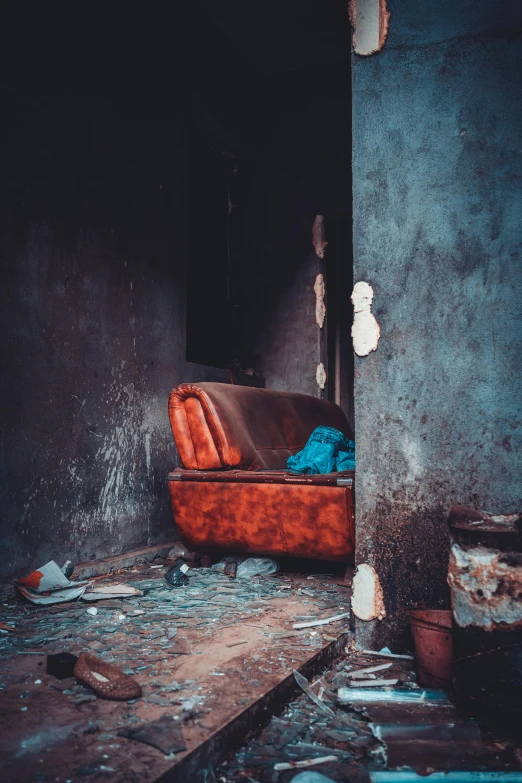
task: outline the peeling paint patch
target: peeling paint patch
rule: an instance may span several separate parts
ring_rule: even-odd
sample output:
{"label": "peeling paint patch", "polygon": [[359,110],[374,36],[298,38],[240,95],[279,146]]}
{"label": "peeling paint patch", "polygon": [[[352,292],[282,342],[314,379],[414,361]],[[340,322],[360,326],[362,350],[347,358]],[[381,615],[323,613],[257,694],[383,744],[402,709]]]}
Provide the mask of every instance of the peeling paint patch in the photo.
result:
{"label": "peeling paint patch", "polygon": [[354,309],[354,319],[351,332],[354,350],[358,356],[366,356],[371,352],[377,349],[380,336],[380,326],[371,312],[371,307],[374,295],[373,288],[367,283],[361,280],[355,284],[351,297]]}
{"label": "peeling paint patch", "polygon": [[315,310],[316,322],[321,330],[323,327],[326,315],[325,296],[325,284],[323,275],[321,273],[316,276],[316,279],[314,285],[314,291],[316,295],[316,308]]}
{"label": "peeling paint patch", "polygon": [[352,611],[357,618],[361,620],[367,621],[376,619],[381,620],[386,617],[383,592],[378,575],[374,568],[368,564],[362,564],[357,567],[353,581],[353,592],[351,600]]}
{"label": "peeling paint patch", "polygon": [[316,380],[318,385],[321,390],[324,390],[326,383],[327,378],[327,374],[323,363],[322,362],[318,364],[316,371]]}
{"label": "peeling paint patch", "polygon": [[372,55],[382,50],[388,36],[390,13],[387,9],[387,0],[349,0],[349,15],[353,30],[352,43],[355,53],[362,56]]}
{"label": "peeling paint patch", "polygon": [[454,543],[451,550],[448,573],[448,582],[451,589],[453,616],[460,627],[476,626],[488,631],[517,627],[522,627],[522,552],[504,552],[479,546],[466,550]]}
{"label": "peeling paint patch", "polygon": [[322,215],[317,215],[315,218],[312,229],[312,241],[316,254],[320,259],[324,259],[324,252],[328,243],[325,239],[324,223],[324,219]]}

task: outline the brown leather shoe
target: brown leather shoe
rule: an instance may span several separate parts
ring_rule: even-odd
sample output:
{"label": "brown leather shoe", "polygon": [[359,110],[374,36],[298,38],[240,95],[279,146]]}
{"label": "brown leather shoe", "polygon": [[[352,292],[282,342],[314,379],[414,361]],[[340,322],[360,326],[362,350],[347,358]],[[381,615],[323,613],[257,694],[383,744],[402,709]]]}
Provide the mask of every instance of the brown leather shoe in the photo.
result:
{"label": "brown leather shoe", "polygon": [[82,652],[79,656],[74,668],[74,673],[77,679],[96,693],[99,697],[116,700],[126,700],[139,698],[142,694],[142,689],[138,682],[131,676],[123,673],[121,669],[105,662],[90,653]]}

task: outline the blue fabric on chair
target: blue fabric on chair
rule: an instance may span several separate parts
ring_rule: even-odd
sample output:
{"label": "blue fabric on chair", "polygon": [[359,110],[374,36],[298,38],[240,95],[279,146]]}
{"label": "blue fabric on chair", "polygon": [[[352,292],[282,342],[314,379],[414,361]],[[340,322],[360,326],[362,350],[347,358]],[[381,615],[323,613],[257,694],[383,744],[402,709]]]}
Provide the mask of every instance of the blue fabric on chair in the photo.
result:
{"label": "blue fabric on chair", "polygon": [[287,466],[292,472],[302,474],[323,474],[355,469],[355,444],[339,431],[330,427],[320,426],[313,431],[303,450],[288,458]]}

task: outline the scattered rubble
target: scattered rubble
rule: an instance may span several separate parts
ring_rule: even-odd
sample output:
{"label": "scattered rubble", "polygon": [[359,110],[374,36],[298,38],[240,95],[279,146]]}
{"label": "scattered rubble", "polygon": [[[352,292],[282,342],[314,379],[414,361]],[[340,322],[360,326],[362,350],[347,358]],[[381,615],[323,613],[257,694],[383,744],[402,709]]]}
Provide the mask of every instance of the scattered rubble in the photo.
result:
{"label": "scattered rubble", "polygon": [[71,601],[81,596],[86,590],[89,585],[88,581],[71,582],[56,562],[51,560],[46,564],[34,571],[26,577],[16,580],[15,585],[18,591],[33,604],[46,605]]}
{"label": "scattered rubble", "polygon": [[[330,781],[369,781],[368,774],[382,774],[391,761],[429,775],[429,769],[514,769],[507,745],[499,743],[485,747],[476,730],[459,718],[443,692],[419,689],[412,669],[412,656],[387,650],[355,652],[349,644],[339,663],[305,676],[311,658],[323,655],[329,638],[344,651],[348,621],[349,589],[332,578],[318,573],[310,577],[289,574],[233,579],[216,569],[191,568],[189,584],[174,590],[163,578],[172,562],[157,562],[103,579],[103,585],[126,583],[139,592],[125,597],[106,599],[87,609],[79,602],[41,607],[27,603],[12,591],[3,593],[3,622],[10,630],[0,635],[0,686],[3,702],[0,736],[5,778],[20,781],[97,778],[116,783],[149,783],[190,758],[194,751],[228,723],[248,714],[251,706],[295,672],[296,697],[276,710],[266,727],[217,768],[207,765],[193,783],[233,782],[288,783],[301,768],[319,768]],[[71,676],[61,681],[44,670],[48,653],[89,653],[138,681],[143,697],[119,702],[103,700]],[[34,761],[40,777],[34,778]]]}
{"label": "scattered rubble", "polygon": [[[45,724],[53,733],[38,769],[52,780],[61,776],[63,780],[103,773],[111,783],[152,780],[172,765],[158,748],[125,731],[161,721],[167,715],[171,724],[182,726],[183,741],[189,751],[272,688],[328,644],[320,627],[294,631],[293,625],[301,621],[321,620],[349,610],[349,592],[332,577],[318,574],[310,582],[305,575],[281,574],[232,579],[215,568],[190,568],[188,584],[174,590],[163,578],[173,561],[160,560],[91,580],[96,593],[123,583],[130,589],[124,598],[111,596],[89,606],[78,601],[42,606],[30,604],[10,587],[2,590],[4,633],[0,634],[0,690],[4,706],[0,720],[0,750],[5,761],[5,779],[34,780],[34,776],[20,754],[20,742],[32,747]],[[45,671],[47,655],[68,653],[78,657],[83,651],[139,681],[143,697],[119,702],[99,698],[94,691],[71,677],[60,680]],[[348,616],[327,625],[331,639],[348,630]],[[59,749],[66,726],[69,739],[66,749]],[[172,734],[173,740],[179,745],[179,734]]]}
{"label": "scattered rubble", "polygon": [[[224,783],[287,783],[291,780],[301,780],[294,770],[320,765],[321,775],[309,776],[310,783],[326,781],[347,783],[380,780],[385,771],[393,781],[417,779],[416,772],[428,781],[439,769],[445,780],[449,770],[485,770],[495,770],[499,780],[518,780],[516,753],[506,744],[484,740],[477,725],[466,720],[456,712],[445,692],[420,689],[416,683],[409,656],[399,656],[385,665],[397,683],[395,687],[379,686],[378,680],[372,682],[374,687],[348,688],[342,684],[362,672],[369,674],[381,670],[382,665],[373,666],[370,654],[354,652],[309,682],[297,672],[296,681],[304,691],[273,717],[261,733],[251,739],[215,770],[215,780]],[[385,770],[398,769],[396,774]]]}
{"label": "scattered rubble", "polygon": [[125,728],[118,732],[118,736],[128,738],[138,742],[150,745],[158,749],[166,755],[173,754],[185,750],[186,746],[183,738],[181,726],[174,722],[173,716],[163,716],[160,720],[135,727]]}

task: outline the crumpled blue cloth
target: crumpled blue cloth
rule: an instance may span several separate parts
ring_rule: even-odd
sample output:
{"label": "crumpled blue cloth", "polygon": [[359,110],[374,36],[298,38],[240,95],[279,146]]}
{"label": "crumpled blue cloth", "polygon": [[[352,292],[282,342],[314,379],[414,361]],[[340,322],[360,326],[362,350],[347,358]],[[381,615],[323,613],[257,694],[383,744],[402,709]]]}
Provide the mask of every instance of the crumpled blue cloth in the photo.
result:
{"label": "crumpled blue cloth", "polygon": [[355,443],[336,429],[330,427],[320,426],[315,429],[309,438],[303,450],[287,459],[287,466],[292,472],[302,474],[322,474],[355,469]]}

